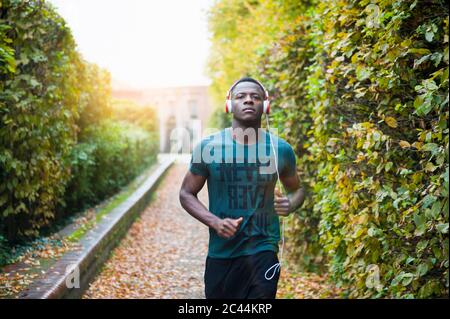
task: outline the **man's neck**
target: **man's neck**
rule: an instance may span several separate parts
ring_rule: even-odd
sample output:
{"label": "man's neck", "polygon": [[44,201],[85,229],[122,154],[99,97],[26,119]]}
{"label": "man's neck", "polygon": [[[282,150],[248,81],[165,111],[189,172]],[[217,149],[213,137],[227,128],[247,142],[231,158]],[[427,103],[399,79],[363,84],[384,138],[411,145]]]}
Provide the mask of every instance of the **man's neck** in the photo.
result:
{"label": "man's neck", "polygon": [[[254,122],[246,122],[244,123],[239,121],[235,119],[233,119],[231,129],[232,127],[232,138],[236,140],[238,142],[242,144],[252,144],[256,143],[257,137],[258,139],[259,130],[261,127],[261,119],[258,120]],[[239,132],[245,132],[245,130],[251,128],[255,133],[254,135],[252,134],[248,136],[246,135],[242,136],[242,134],[236,134]]]}

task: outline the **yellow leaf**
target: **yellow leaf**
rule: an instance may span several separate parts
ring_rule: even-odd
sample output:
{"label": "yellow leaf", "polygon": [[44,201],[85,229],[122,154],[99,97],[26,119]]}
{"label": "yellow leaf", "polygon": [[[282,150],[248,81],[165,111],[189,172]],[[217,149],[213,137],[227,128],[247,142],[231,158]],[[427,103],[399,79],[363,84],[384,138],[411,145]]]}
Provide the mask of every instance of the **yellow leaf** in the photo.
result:
{"label": "yellow leaf", "polygon": [[409,142],[402,140],[399,142],[399,145],[403,148],[410,148],[411,146]]}
{"label": "yellow leaf", "polygon": [[419,150],[422,148],[423,144],[422,142],[415,142],[411,145],[414,147]]}
{"label": "yellow leaf", "polygon": [[397,122],[395,118],[391,117],[386,117],[385,120],[384,120],[387,125],[393,128],[396,128],[397,126]]}
{"label": "yellow leaf", "polygon": [[425,171],[430,172],[434,172],[432,171],[436,170],[436,166],[435,166],[430,162],[428,162],[425,167]]}
{"label": "yellow leaf", "polygon": [[362,214],[364,215],[359,216],[358,221],[359,224],[363,224],[367,223],[368,219],[368,215],[366,214]]}
{"label": "yellow leaf", "polygon": [[359,202],[358,201],[356,198],[354,198],[351,200],[351,204],[353,208],[357,209],[358,207]]}
{"label": "yellow leaf", "polygon": [[361,152],[357,155],[356,161],[355,159],[354,163],[358,163],[364,160],[365,158],[365,154]]}

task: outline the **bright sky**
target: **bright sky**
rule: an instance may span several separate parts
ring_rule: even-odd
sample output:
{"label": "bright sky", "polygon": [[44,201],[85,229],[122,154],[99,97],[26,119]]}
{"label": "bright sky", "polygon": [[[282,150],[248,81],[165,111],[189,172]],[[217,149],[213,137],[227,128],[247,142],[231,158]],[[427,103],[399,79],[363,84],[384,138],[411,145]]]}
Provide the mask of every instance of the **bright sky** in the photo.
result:
{"label": "bright sky", "polygon": [[69,24],[78,45],[78,49],[85,59],[109,70],[115,82],[138,88],[209,84],[209,79],[205,76],[206,62],[210,45],[206,14],[208,8],[212,4],[212,0],[54,0],[47,0],[56,6],[59,12]]}

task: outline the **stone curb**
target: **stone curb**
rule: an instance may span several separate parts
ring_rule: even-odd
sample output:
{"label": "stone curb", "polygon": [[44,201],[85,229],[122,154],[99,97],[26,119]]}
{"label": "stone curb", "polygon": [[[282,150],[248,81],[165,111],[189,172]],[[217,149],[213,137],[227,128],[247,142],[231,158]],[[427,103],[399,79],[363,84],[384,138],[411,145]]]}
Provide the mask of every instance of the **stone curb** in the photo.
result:
{"label": "stone curb", "polygon": [[[108,258],[111,251],[115,248],[127,231],[135,219],[145,208],[151,199],[151,195],[161,178],[164,174],[174,162],[174,158],[166,158],[159,165],[155,172],[144,181],[140,187],[123,202],[109,213],[92,229],[87,232],[79,242],[81,248],[77,250],[66,253],[39,279],[32,283],[28,289],[20,294],[18,298],[25,299],[47,299],[70,298],[80,298],[85,290],[89,288],[89,282],[93,279],[100,268]],[[79,287],[72,287],[78,283],[76,278],[79,278]]]}

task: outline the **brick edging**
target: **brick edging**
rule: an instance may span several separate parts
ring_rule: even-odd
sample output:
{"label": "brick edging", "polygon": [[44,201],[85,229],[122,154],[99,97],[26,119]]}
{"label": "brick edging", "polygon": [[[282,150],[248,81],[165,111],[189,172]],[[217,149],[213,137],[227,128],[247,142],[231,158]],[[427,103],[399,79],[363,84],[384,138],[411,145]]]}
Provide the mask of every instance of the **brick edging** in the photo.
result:
{"label": "brick edging", "polygon": [[[18,297],[22,299],[47,299],[70,298],[80,298],[99,269],[107,259],[112,249],[118,244],[129,228],[135,219],[145,208],[150,201],[152,192],[156,187],[160,179],[168,169],[174,162],[174,158],[169,158],[162,162],[153,174],[145,180],[139,188],[117,207],[110,212],[92,229],[85,234],[80,241],[81,249],[70,251],[65,254],[51,267],[46,272],[42,277],[35,281],[23,292]],[[68,288],[66,284],[66,280],[73,283],[72,279],[75,273],[70,270],[77,269],[79,272],[79,288]]]}

